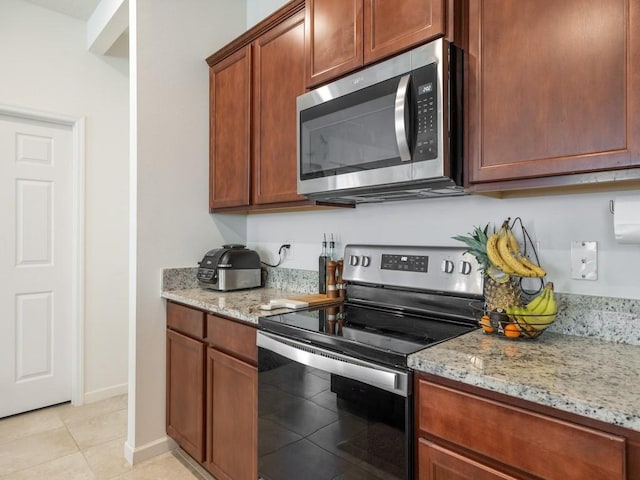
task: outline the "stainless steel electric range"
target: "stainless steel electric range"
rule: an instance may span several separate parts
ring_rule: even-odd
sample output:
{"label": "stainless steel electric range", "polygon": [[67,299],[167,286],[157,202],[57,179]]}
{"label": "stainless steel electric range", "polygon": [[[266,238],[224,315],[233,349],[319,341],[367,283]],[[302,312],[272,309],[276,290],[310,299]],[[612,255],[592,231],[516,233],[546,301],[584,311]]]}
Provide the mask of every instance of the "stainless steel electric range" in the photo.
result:
{"label": "stainless steel electric range", "polygon": [[406,364],[410,354],[476,329],[477,325],[470,302],[482,298],[482,277],[474,257],[465,253],[465,248],[410,246],[348,245],[345,249],[346,300],[344,304],[259,318],[258,338],[259,358],[259,476],[263,480],[413,479],[413,410],[412,373]]}

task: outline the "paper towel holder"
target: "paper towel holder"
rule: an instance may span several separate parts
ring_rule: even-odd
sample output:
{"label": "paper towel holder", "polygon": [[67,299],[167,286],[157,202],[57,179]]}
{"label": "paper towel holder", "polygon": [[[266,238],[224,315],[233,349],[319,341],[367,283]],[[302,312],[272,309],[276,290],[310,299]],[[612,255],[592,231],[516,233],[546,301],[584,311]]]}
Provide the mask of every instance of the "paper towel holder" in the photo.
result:
{"label": "paper towel holder", "polygon": [[615,208],[615,202],[613,199],[609,201],[609,209],[611,214],[614,214]]}

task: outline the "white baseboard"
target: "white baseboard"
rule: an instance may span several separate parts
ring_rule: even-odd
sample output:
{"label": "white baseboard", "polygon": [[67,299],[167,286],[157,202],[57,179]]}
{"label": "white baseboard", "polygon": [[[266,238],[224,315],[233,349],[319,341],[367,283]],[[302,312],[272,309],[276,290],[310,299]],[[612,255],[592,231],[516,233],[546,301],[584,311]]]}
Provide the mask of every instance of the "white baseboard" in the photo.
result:
{"label": "white baseboard", "polygon": [[138,447],[132,447],[127,439],[124,445],[124,456],[130,465],[135,465],[141,462],[175,449],[178,447],[175,441],[169,437],[166,436]]}
{"label": "white baseboard", "polygon": [[128,390],[128,383],[123,383],[123,384],[111,386],[109,387],[84,393],[83,402],[84,404],[91,403],[109,398],[120,395],[127,394]]}

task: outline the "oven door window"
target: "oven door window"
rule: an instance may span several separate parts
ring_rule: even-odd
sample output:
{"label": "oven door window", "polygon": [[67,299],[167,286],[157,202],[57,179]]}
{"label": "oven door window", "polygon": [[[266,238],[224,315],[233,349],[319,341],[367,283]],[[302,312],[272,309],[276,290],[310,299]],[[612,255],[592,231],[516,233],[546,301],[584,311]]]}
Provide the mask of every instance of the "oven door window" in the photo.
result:
{"label": "oven door window", "polygon": [[[401,77],[396,77],[386,81],[328,101],[300,112],[300,172],[301,180],[316,178],[398,165],[402,163],[400,156],[395,130],[395,109],[396,93]],[[405,108],[405,125],[410,125],[409,108]]]}
{"label": "oven door window", "polygon": [[409,399],[357,381],[300,364],[261,347],[259,353],[259,477],[265,480],[302,479],[307,480],[351,479],[407,479],[409,474]]}

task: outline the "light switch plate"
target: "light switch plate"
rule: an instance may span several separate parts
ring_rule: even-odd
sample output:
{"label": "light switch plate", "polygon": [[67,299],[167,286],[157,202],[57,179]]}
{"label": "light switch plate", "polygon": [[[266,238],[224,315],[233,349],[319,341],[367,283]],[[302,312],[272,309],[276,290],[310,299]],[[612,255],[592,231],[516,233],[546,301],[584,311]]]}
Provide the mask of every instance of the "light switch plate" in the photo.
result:
{"label": "light switch plate", "polygon": [[571,241],[571,275],[573,279],[584,280],[597,280],[597,242],[593,241]]}

